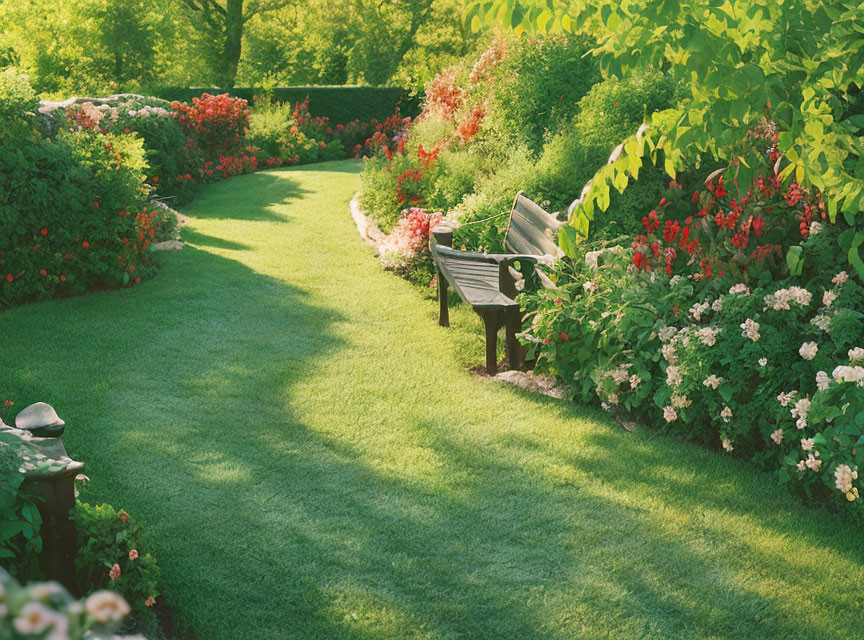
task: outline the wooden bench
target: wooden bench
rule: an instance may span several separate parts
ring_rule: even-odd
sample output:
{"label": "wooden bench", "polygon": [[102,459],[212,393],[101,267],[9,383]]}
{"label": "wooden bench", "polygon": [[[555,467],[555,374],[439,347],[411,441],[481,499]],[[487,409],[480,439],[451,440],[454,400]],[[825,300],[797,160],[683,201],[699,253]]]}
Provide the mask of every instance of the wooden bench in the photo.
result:
{"label": "wooden bench", "polygon": [[564,223],[519,192],[514,200],[504,244],[505,248],[513,253],[499,254],[459,251],[452,248],[453,230],[445,225],[439,225],[432,230],[432,254],[436,265],[439,306],[439,325],[449,327],[449,311],[447,299],[447,288],[450,284],[465,302],[473,307],[484,321],[486,346],[486,369],[491,375],[497,371],[497,332],[503,324],[506,328],[505,347],[509,369],[520,369],[523,363],[523,350],[516,337],[521,330],[521,316],[519,306],[515,299],[518,295],[517,280],[519,272],[512,268],[518,264],[523,277],[531,277],[536,270],[536,263],[550,257],[564,256],[555,239],[558,230]]}

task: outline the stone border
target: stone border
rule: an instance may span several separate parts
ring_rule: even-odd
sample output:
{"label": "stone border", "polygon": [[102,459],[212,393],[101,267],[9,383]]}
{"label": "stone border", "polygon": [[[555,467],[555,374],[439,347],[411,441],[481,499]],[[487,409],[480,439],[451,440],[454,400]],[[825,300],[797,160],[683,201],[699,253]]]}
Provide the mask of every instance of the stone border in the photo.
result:
{"label": "stone border", "polygon": [[358,191],[352,199],[349,206],[352,219],[353,219],[362,240],[369,246],[376,250],[386,236],[380,230],[375,223],[361,208],[359,202],[360,193]]}

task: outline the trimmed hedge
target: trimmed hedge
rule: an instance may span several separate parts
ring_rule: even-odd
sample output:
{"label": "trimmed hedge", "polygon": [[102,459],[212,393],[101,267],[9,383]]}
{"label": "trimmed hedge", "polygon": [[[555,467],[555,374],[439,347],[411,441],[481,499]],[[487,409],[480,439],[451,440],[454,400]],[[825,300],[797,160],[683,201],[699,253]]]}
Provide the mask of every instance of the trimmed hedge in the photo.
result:
{"label": "trimmed hedge", "polygon": [[[300,86],[276,88],[272,90],[272,99],[278,102],[287,103],[303,102],[309,96],[309,109],[313,117],[328,117],[331,122],[344,124],[357,119],[367,121],[373,118],[382,121],[394,113],[397,105],[403,116],[415,116],[419,110],[419,98],[408,95],[404,89],[395,87],[345,86]],[[255,96],[264,95],[264,90],[252,88],[221,89],[217,88],[191,88],[169,87],[155,90],[153,95],[166,100],[188,102],[205,92],[214,95],[227,93],[231,96],[246,99],[251,105]]]}

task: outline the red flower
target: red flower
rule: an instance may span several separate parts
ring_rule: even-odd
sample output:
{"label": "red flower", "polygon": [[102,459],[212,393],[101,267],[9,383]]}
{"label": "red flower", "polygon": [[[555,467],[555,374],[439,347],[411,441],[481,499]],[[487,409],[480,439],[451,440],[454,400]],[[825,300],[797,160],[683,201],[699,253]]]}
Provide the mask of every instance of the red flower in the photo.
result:
{"label": "red flower", "polygon": [[47,236],[48,231],[47,228],[42,228],[40,233],[44,236]]}
{"label": "red flower", "polygon": [[659,227],[660,223],[657,215],[656,210],[652,210],[647,217],[643,217],[642,223],[648,233],[652,233]]}
{"label": "red flower", "polygon": [[82,244],[83,247],[85,248],[89,248],[89,243],[86,241],[85,240]]}
{"label": "red flower", "polygon": [[757,237],[759,237],[763,234],[764,222],[763,216],[759,215],[754,218],[752,225],[753,230]]}
{"label": "red flower", "polygon": [[676,221],[667,220],[665,224],[665,228],[663,234],[663,238],[665,242],[673,242],[676,238],[680,229],[680,224]]}
{"label": "red flower", "polygon": [[8,282],[10,282],[11,283],[14,279],[14,277],[12,273],[8,273],[6,278]]}
{"label": "red flower", "polygon": [[61,274],[60,276],[60,280],[64,282],[66,281],[66,279],[65,275]]}
{"label": "red flower", "polygon": [[638,252],[634,254],[633,263],[637,269],[650,269],[647,257],[642,253]]}
{"label": "red flower", "polygon": [[561,339],[564,341],[568,341],[569,339],[569,337],[567,333],[562,332],[560,335]]}
{"label": "red flower", "polygon": [[47,276],[47,271],[45,269],[41,269],[40,272],[41,275],[43,276]]}

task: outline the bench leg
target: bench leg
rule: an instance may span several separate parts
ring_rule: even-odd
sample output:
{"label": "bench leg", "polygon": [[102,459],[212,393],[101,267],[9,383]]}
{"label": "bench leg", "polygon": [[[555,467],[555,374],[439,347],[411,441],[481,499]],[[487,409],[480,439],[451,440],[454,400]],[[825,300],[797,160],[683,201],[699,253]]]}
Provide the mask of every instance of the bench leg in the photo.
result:
{"label": "bench leg", "polygon": [[506,318],[506,341],[505,341],[508,365],[508,369],[520,370],[522,366],[523,351],[522,347],[517,338],[516,334],[521,331],[521,314],[518,307],[512,307],[505,310]]}
{"label": "bench leg", "polygon": [[449,312],[447,290],[447,280],[439,269],[436,273],[437,290],[439,302],[439,326],[445,327],[449,327]]}
{"label": "bench leg", "polygon": [[485,327],[486,353],[486,370],[489,375],[495,375],[497,372],[497,332],[500,320],[500,311],[488,310],[480,312],[483,319]]}

